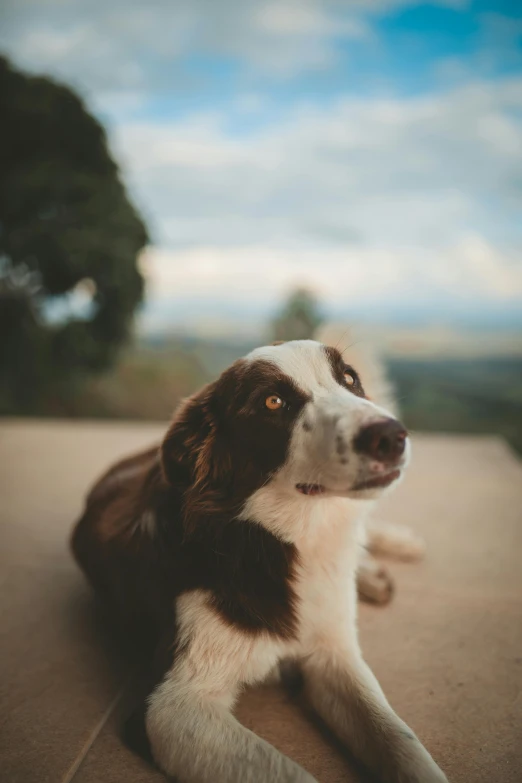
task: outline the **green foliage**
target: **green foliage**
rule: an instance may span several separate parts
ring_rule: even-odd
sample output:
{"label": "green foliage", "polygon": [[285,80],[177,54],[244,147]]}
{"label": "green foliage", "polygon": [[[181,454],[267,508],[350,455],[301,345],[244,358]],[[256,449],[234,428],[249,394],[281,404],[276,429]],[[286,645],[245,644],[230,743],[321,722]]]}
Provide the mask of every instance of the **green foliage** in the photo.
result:
{"label": "green foliage", "polygon": [[[77,372],[90,372],[109,367],[129,333],[134,311],[143,296],[143,281],[137,267],[137,256],[148,240],[145,225],[127,196],[117,168],[108,151],[104,130],[70,89],[46,78],[29,76],[14,69],[0,57],[0,115],[2,119],[2,143],[0,149],[0,365],[2,370],[0,405],[36,396],[47,383],[72,376]],[[50,302],[59,298],[67,299],[81,284],[91,295],[90,307],[81,315],[72,310],[68,317],[53,324],[46,315]]]}
{"label": "green foliage", "polygon": [[403,419],[408,427],[414,430],[469,433],[496,434],[505,438],[517,452],[522,453],[522,358],[504,358],[419,360],[415,359],[394,359],[389,361],[389,372],[395,386]]}
{"label": "green foliage", "polygon": [[39,403],[42,407],[34,412],[54,416],[160,420],[165,421],[169,419],[180,400],[194,392],[211,379],[207,374],[196,356],[183,350],[180,346],[172,346],[169,350],[157,351],[133,347],[124,351],[114,370],[83,379],[77,378],[64,395],[54,394]]}
{"label": "green foliage", "polygon": [[275,318],[272,324],[272,335],[274,341],[281,340],[286,341],[304,339],[311,339],[322,320],[317,300],[312,292],[303,288],[298,288],[291,294],[280,312]]}

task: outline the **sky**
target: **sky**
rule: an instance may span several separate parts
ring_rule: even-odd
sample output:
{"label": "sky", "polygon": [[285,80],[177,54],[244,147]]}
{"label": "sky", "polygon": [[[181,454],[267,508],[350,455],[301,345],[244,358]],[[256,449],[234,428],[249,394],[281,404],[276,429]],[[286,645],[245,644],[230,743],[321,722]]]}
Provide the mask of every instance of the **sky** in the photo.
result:
{"label": "sky", "polygon": [[147,277],[147,300],[141,316],[142,328],[246,329],[265,319],[297,284],[315,289],[328,315],[380,322],[464,324],[489,328],[522,328],[522,2],[446,0],[430,3],[385,0],[151,0],[146,4],[128,0],[4,0],[0,17],[0,48],[25,70],[47,73],[77,89],[106,127],[112,151],[134,198],[147,220],[153,241],[140,263]]}

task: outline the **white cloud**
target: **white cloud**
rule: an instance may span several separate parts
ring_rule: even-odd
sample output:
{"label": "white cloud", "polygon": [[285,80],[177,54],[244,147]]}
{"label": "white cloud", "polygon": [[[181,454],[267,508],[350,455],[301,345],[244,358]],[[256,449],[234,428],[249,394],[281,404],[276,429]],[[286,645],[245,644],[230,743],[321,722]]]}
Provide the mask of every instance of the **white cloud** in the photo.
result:
{"label": "white cloud", "polygon": [[491,298],[502,300],[516,300],[522,298],[522,248],[517,252],[501,252],[479,235],[471,235],[463,238],[454,249],[449,258],[447,269],[456,276],[457,285],[462,288],[466,287],[474,293]]}
{"label": "white cloud", "polygon": [[336,309],[395,296],[399,302],[412,295],[429,301],[450,291],[455,300],[470,301],[474,300],[513,301],[522,298],[522,264],[507,253],[502,253],[478,234],[464,237],[454,245],[443,248],[396,248],[372,246],[300,251],[267,246],[201,247],[176,251],[152,248],[143,255],[142,268],[149,282],[149,297],[155,301],[200,297],[204,300],[248,302],[256,308],[267,302],[278,300],[298,284],[308,286],[316,291],[327,305]]}
{"label": "white cloud", "polygon": [[345,98],[328,108],[307,107],[289,110],[286,117],[253,134],[237,137],[229,132],[224,118],[216,114],[195,116],[177,122],[126,124],[115,130],[114,144],[142,201],[156,214],[160,244],[222,245],[226,246],[269,243],[302,248],[357,242],[382,245],[443,246],[454,243],[460,235],[479,229],[487,236],[500,212],[517,204],[522,208],[522,78],[500,82],[473,84],[442,95],[390,100]]}
{"label": "white cloud", "polygon": [[471,85],[438,96],[390,100],[343,99],[327,111],[306,108],[288,112],[285,120],[247,137],[234,138],[218,115],[187,119],[177,123],[128,125],[118,129],[114,143],[125,159],[134,187],[159,218],[157,225],[161,248],[148,256],[152,297],[192,295],[262,299],[275,298],[297,283],[311,284],[332,305],[384,296],[475,297],[501,301],[522,298],[522,236],[516,223],[499,237],[498,224],[508,210],[522,207],[522,79]]}
{"label": "white cloud", "polygon": [[[371,36],[370,20],[373,14],[415,4],[415,0],[153,0],[146,4],[139,0],[72,0],[68,3],[57,0],[3,0],[0,46],[25,68],[48,71],[78,86],[90,96],[107,90],[122,89],[168,89],[184,76],[176,67],[182,57],[203,54],[239,59],[243,66],[282,78],[305,71],[328,67],[336,58],[336,40],[341,36],[348,40]],[[458,0],[439,0],[439,5],[462,6]]]}

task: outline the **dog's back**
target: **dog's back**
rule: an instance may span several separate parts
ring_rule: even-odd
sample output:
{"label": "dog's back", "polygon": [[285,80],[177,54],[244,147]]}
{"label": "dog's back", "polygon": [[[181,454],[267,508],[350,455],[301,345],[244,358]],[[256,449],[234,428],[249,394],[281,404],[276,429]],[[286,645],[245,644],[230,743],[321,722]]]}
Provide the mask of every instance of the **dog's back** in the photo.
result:
{"label": "dog's back", "polygon": [[154,618],[163,604],[161,574],[158,570],[155,554],[155,542],[147,529],[150,501],[162,480],[158,456],[160,447],[155,447],[119,461],[97,480],[87,495],[84,512],[73,530],[71,545],[75,559],[86,575],[100,601],[118,624],[118,630],[141,640],[150,640],[151,645],[158,632],[154,625]]}

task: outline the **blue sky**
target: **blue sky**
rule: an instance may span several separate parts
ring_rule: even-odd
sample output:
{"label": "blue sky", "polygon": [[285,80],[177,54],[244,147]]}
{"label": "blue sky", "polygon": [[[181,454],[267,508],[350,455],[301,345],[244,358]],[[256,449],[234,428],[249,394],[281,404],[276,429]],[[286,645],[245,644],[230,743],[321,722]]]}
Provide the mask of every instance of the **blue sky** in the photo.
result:
{"label": "blue sky", "polygon": [[425,319],[449,322],[521,324],[522,300],[522,4],[515,2],[468,2],[461,0],[421,3],[394,0],[154,0],[148,3],[92,0],[27,0],[23,3],[3,3],[0,45],[22,68],[51,74],[76,87],[107,126],[111,145],[134,196],[151,225],[154,244],[141,262],[150,282],[143,322],[150,328],[206,320],[213,327],[236,323],[248,313],[262,320],[295,284],[314,286],[329,311],[343,317],[354,313],[377,319]]}

